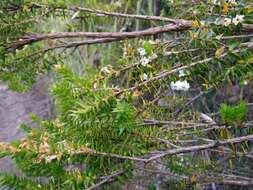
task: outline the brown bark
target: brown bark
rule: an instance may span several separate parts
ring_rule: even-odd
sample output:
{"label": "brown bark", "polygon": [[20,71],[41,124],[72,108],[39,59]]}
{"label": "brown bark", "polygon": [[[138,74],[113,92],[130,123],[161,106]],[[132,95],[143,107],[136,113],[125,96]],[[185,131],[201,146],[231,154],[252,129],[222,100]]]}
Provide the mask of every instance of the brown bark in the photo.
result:
{"label": "brown bark", "polygon": [[[141,37],[154,35],[157,34],[175,31],[179,31],[188,29],[192,27],[192,22],[190,21],[184,21],[182,20],[177,22],[177,24],[170,24],[162,26],[154,27],[144,30],[140,31],[128,32],[64,32],[48,34],[38,34],[24,37],[23,39],[19,39],[19,40],[11,44],[9,48],[13,48],[16,49],[21,48],[25,45],[27,45],[31,44],[35,42],[52,39],[71,38],[80,38],[84,37],[89,38],[97,38],[101,40],[100,38],[116,38],[116,40],[120,40],[124,39]],[[112,39],[108,40],[111,41]]]}

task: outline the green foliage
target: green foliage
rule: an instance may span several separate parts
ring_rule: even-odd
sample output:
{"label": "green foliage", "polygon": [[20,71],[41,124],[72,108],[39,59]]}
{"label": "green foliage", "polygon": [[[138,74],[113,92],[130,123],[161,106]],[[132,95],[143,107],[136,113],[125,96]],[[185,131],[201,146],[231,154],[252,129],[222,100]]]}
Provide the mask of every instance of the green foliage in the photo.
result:
{"label": "green foliage", "polygon": [[3,188],[10,190],[31,189],[45,189],[38,181],[34,181],[26,179],[21,177],[5,174],[1,174],[0,179],[0,183],[1,183]]}
{"label": "green foliage", "polygon": [[[53,189],[82,189],[91,185],[96,182],[99,176],[103,176],[113,172],[124,168],[129,175],[132,167],[131,161],[121,161],[115,158],[97,156],[89,153],[90,150],[98,152],[111,153],[127,156],[134,156],[141,155],[153,147],[157,146],[155,143],[148,146],[144,144],[145,138],[141,136],[136,136],[135,133],[138,133],[137,121],[134,108],[126,99],[117,99],[111,90],[91,88],[96,76],[80,77],[76,75],[68,68],[64,66],[60,66],[57,70],[57,80],[52,89],[56,102],[58,115],[58,119],[54,121],[42,121],[33,116],[34,120],[40,125],[40,129],[32,129],[24,125],[20,126],[27,134],[27,138],[12,146],[15,146],[10,150],[18,150],[13,153],[13,158],[18,167],[28,178],[23,178],[4,176],[2,180],[2,184],[12,187],[16,185],[17,188],[26,187],[31,183],[30,177],[43,177],[48,180],[47,185],[40,185],[33,189],[49,189],[53,186]],[[80,170],[83,166],[86,170]],[[80,151],[84,153],[74,153]]]}
{"label": "green foliage", "polygon": [[238,105],[234,106],[229,105],[225,104],[225,103],[221,105],[220,110],[222,121],[228,125],[234,125],[234,124],[238,125],[242,124],[245,120],[247,115],[247,104],[243,101],[241,101]]}
{"label": "green foliage", "polygon": [[[95,89],[91,89],[92,82],[91,77],[87,76],[87,78],[75,76],[69,69],[63,67],[58,70],[59,74],[58,82],[53,86],[53,93],[56,99],[57,108],[60,115],[60,121],[66,124],[67,132],[66,137],[76,144],[78,145],[90,143],[92,141],[91,147],[99,151],[106,151],[110,150],[127,155],[140,152],[137,147],[127,148],[126,145],[135,141],[135,138],[128,138],[128,135],[134,131],[136,127],[136,120],[134,116],[135,111],[131,105],[124,100],[116,99],[111,90]],[[72,134],[72,137],[69,137],[68,134]],[[116,144],[113,143],[115,140]]]}

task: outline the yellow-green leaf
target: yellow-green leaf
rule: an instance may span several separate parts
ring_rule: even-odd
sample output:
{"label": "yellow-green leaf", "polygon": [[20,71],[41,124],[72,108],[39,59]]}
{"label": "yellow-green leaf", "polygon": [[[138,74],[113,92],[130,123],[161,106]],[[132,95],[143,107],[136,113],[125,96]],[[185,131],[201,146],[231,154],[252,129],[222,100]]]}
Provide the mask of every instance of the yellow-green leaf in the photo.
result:
{"label": "yellow-green leaf", "polygon": [[216,50],[215,55],[215,57],[219,57],[224,53],[225,47],[224,46],[220,47],[220,48]]}
{"label": "yellow-green leaf", "polygon": [[227,14],[228,12],[228,3],[224,3],[223,5],[223,9],[222,10],[223,14]]}

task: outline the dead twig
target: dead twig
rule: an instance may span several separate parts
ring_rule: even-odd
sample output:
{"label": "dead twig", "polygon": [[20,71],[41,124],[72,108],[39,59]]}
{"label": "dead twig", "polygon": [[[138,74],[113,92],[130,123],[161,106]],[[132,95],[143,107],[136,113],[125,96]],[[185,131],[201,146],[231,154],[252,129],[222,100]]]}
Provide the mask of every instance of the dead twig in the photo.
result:
{"label": "dead twig", "polygon": [[105,177],[105,179],[94,185],[86,189],[87,190],[92,190],[96,189],[102,185],[104,185],[104,184],[109,182],[113,179],[123,174],[124,172],[125,171],[121,171],[113,173],[110,175]]}
{"label": "dead twig", "polygon": [[[8,48],[19,49],[17,48],[22,48],[23,46],[31,44],[37,42],[51,39],[74,38],[80,38],[84,37],[88,38],[115,38],[115,41],[124,39],[135,38],[139,37],[150,36],[162,33],[176,31],[184,30],[192,26],[191,22],[179,22],[176,24],[170,24],[162,26],[154,27],[152,27],[148,29],[140,31],[128,32],[65,32],[46,34],[36,34],[28,36],[23,37],[18,40],[11,43],[10,44]],[[111,40],[107,42],[112,42],[112,39],[110,39]]]}
{"label": "dead twig", "polygon": [[157,155],[151,157],[147,159],[146,159],[145,163],[148,163],[155,160],[165,157],[165,156],[178,154],[185,153],[193,152],[207,149],[212,148],[229,144],[233,144],[242,142],[247,141],[253,141],[253,135],[249,135],[247,136],[239,137],[225,140],[223,141],[217,141],[207,144],[194,146],[178,148],[179,149],[173,149],[165,151]]}

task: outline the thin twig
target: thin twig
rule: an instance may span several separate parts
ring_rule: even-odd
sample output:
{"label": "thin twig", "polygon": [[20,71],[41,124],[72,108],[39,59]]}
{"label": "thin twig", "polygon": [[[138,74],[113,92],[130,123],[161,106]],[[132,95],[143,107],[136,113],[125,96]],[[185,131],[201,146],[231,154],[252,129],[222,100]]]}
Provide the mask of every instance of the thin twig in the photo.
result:
{"label": "thin twig", "polygon": [[169,155],[173,155],[177,154],[193,152],[207,149],[216,147],[225,145],[230,144],[238,143],[246,141],[253,141],[253,135],[249,135],[247,136],[239,137],[225,140],[221,141],[218,141],[207,144],[194,146],[186,147],[175,149],[168,150],[163,152],[163,153],[153,156],[148,159],[146,159],[145,163],[148,163],[155,160],[160,159],[164,157]]}
{"label": "thin twig", "polygon": [[106,183],[110,182],[112,179],[117,177],[123,174],[124,172],[125,171],[121,171],[117,172],[105,177],[105,179],[94,185],[86,189],[87,190],[92,190],[96,189],[102,185],[104,185]]}
{"label": "thin twig", "polygon": [[198,123],[192,122],[176,121],[169,121],[150,119],[144,119],[144,124],[142,125],[157,125],[161,124],[166,125],[166,124],[173,125],[183,125],[181,126],[187,125],[202,126],[207,126],[207,124],[205,123]]}
{"label": "thin twig", "polygon": [[[101,10],[91,8],[74,6],[69,8],[68,9],[68,10],[76,12],[81,11],[79,12],[93,13],[97,16],[107,16],[127,18],[137,19],[153,21],[162,21],[167,22],[176,23],[182,19],[172,19],[167,17],[148,15],[144,15],[128,14],[124,13],[112,12]],[[49,7],[46,5],[39,4],[35,3],[32,3],[35,5],[39,8],[40,7]]]}
{"label": "thin twig", "polygon": [[186,108],[192,104],[198,99],[209,92],[209,91],[205,92],[201,92],[196,96],[189,101],[181,107],[177,109],[174,113],[174,117],[176,117]]}
{"label": "thin twig", "polygon": [[229,139],[221,141],[212,141],[211,143],[207,144],[193,146],[178,148],[174,149],[170,149],[166,151],[164,151],[154,156],[152,156],[149,158],[142,158],[138,157],[124,156],[116,154],[110,153],[100,152],[89,149],[90,150],[82,150],[74,151],[73,150],[72,155],[83,154],[89,154],[97,156],[102,156],[120,159],[124,160],[128,160],[132,161],[148,163],[158,159],[160,159],[164,157],[178,154],[185,153],[193,152],[197,151],[204,150],[211,148],[214,148],[219,146],[223,146],[225,145],[239,143],[247,141],[253,141],[253,135],[247,135],[249,136],[245,136],[234,138]]}

